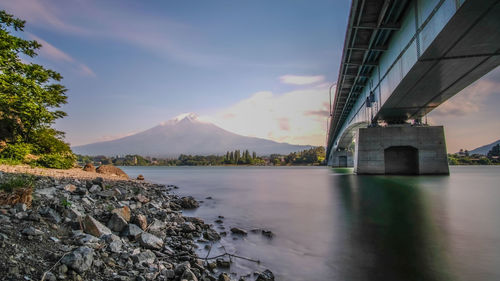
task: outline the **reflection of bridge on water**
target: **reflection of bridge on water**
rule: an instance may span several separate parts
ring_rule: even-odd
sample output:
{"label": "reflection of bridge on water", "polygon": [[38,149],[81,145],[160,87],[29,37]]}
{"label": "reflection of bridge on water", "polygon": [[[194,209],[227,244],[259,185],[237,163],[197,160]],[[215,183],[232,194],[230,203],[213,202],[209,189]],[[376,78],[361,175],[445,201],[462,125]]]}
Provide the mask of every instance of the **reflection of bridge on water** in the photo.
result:
{"label": "reflection of bridge on water", "polygon": [[[449,174],[443,126],[427,126],[421,122],[423,116],[500,64],[500,1],[496,0],[353,0],[348,24],[328,135],[327,158],[330,166],[353,166],[358,174],[370,174],[398,173],[407,174]],[[348,149],[356,137],[354,156]]]}

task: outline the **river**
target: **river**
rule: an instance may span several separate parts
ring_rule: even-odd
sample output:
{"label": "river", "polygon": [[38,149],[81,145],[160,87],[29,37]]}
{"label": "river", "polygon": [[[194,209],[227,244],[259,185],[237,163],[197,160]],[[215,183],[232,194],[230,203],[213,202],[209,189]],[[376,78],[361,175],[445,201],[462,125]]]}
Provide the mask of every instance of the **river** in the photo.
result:
{"label": "river", "polygon": [[[122,167],[132,178],[142,173],[148,181],[179,186],[174,192],[183,196],[190,195],[203,202],[197,210],[183,212],[187,215],[203,218],[207,223],[213,223],[218,231],[228,231],[233,225],[244,229],[267,229],[275,233],[272,239],[251,231],[246,237],[229,234],[213,247],[210,256],[223,252],[222,244],[228,252],[262,261],[259,265],[249,261],[235,259],[230,271],[242,275],[267,268],[271,269],[278,280],[500,280],[500,166],[451,166],[449,176],[359,176],[349,173],[340,173],[326,167]],[[223,225],[214,223],[218,216],[225,216]],[[207,251],[201,246],[197,253],[204,257]]]}

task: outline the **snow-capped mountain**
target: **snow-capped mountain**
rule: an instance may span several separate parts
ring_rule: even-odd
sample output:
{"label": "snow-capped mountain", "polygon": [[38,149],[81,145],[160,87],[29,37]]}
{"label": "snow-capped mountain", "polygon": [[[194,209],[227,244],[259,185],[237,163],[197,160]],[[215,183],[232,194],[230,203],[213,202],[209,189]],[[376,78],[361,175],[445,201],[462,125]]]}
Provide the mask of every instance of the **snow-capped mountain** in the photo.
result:
{"label": "snow-capped mountain", "polygon": [[142,132],[115,140],[100,142],[79,146],[71,147],[75,153],[85,155],[101,155],[110,156],[130,154],[136,154],[144,156],[161,157],[176,157],[181,154],[202,155],[218,154],[221,155],[236,149],[254,151],[259,155],[268,155],[274,153],[281,154],[285,154],[310,148],[312,146],[297,145],[293,145],[286,143],[280,143],[273,141],[260,138],[242,136],[225,130],[209,122],[200,121],[197,115],[192,113],[180,115],[173,119],[162,123],[157,126]]}

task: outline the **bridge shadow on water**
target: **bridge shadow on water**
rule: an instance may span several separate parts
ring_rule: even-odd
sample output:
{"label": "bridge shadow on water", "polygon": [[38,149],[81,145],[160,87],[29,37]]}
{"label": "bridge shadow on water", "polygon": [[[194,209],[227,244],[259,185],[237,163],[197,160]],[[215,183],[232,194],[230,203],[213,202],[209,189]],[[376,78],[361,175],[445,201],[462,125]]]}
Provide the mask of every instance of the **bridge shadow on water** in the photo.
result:
{"label": "bridge shadow on water", "polygon": [[[336,197],[338,204],[335,208],[338,215],[339,229],[333,230],[334,240],[332,260],[327,261],[333,270],[335,280],[453,280],[446,254],[446,225],[433,218],[433,211],[444,210],[435,205],[422,189],[420,185],[422,180],[418,177],[374,176],[360,176],[345,174],[333,174],[331,178],[331,185],[334,190],[332,196]],[[446,177],[435,177],[432,181],[446,180]]]}

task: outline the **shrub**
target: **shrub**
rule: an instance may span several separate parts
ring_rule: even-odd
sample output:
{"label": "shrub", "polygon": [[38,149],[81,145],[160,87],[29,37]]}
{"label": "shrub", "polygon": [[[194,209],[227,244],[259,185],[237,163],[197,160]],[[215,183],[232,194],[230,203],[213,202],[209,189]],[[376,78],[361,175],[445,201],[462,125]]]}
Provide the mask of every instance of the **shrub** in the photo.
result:
{"label": "shrub", "polygon": [[63,153],[67,153],[71,152],[69,145],[62,140],[64,137],[64,133],[51,128],[45,128],[38,130],[34,133],[32,137],[33,141],[31,142],[35,144],[35,149],[37,154],[46,154]]}
{"label": "shrub", "polygon": [[4,182],[0,184],[0,190],[6,191],[7,192],[11,192],[19,188],[33,188],[34,186],[34,180],[33,176],[25,174],[20,174],[22,175],[17,175],[9,178]]}
{"label": "shrub", "polygon": [[74,155],[70,153],[62,154],[56,153],[52,153],[54,154],[45,154],[40,156],[40,157],[36,162],[36,164],[42,166],[42,167],[60,169],[68,169],[73,167],[76,159]]}
{"label": "shrub", "polygon": [[27,155],[31,153],[33,147],[31,144],[21,143],[18,143],[14,144],[10,144],[8,145],[2,150],[0,154],[0,158],[12,160],[17,161],[23,161]]}

